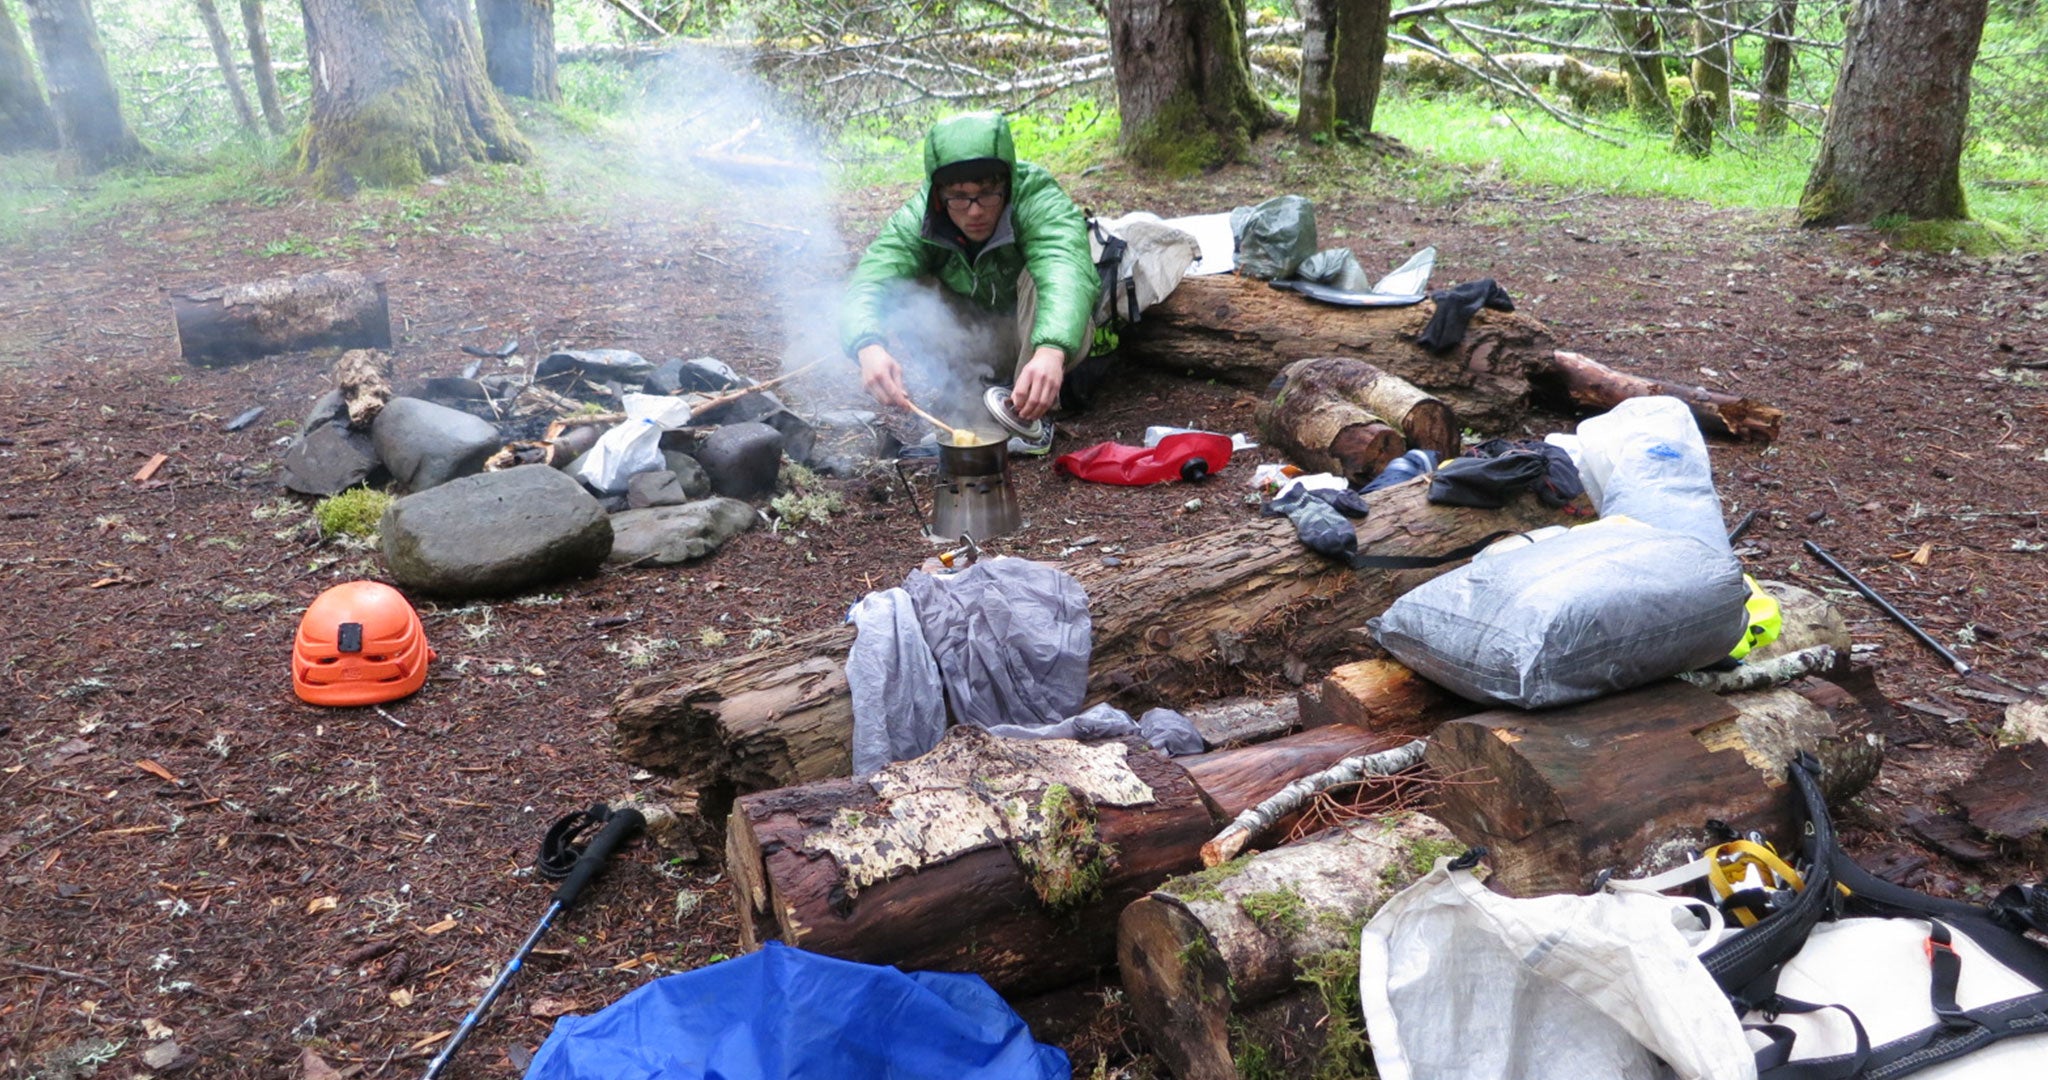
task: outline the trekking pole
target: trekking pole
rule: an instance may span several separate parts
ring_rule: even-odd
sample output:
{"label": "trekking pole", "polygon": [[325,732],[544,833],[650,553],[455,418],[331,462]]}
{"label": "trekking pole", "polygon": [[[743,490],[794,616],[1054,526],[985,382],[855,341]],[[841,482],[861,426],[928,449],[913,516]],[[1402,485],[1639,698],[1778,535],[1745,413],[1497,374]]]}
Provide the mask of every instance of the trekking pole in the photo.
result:
{"label": "trekking pole", "polygon": [[1887,615],[1947,661],[1959,676],[1983,675],[2008,687],[2032,695],[2035,691],[1993,674],[1977,671],[1914,622],[1832,557],[1829,553],[1811,540],[1805,540],[1802,546],[1838,574]]}
{"label": "trekking pole", "polygon": [[[548,908],[537,925],[427,1068],[422,1080],[436,1080],[535,947],[537,943],[559,916],[574,904],[584,887],[603,867],[613,849],[644,826],[644,816],[632,808],[611,811],[600,804],[591,811],[580,812],[594,820],[604,820],[603,828],[580,854],[556,891]],[[550,832],[548,847],[553,847],[557,841],[557,832],[579,815],[573,815]],[[572,843],[565,835],[561,843]]]}

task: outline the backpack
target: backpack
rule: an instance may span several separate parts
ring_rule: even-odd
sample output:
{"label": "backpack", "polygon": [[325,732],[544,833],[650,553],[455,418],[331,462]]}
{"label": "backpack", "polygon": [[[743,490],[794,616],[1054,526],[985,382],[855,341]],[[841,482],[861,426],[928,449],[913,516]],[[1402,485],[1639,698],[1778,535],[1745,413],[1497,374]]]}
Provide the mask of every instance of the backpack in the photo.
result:
{"label": "backpack", "polygon": [[1091,247],[1100,282],[1092,323],[1098,326],[1127,326],[1139,322],[1143,311],[1168,296],[1200,255],[1200,245],[1192,235],[1146,212],[1135,212],[1108,221],[1090,214],[1087,218]]}
{"label": "backpack", "polygon": [[[2048,888],[2010,885],[1988,906],[1934,897],[1878,879],[1849,858],[1837,843],[1818,780],[1820,764],[1804,752],[1789,769],[1801,803],[1800,886],[1791,896],[1761,897],[1767,915],[1700,954],[1700,959],[1746,1024],[1769,1041],[1756,1055],[1760,1080],[1892,1080],[1991,1046],[2013,1036],[2048,1032],[2048,949],[2026,935],[2048,932]],[[1921,954],[1925,956],[1923,995],[1927,1008],[1883,1008],[1884,1023],[1877,1024],[1837,1001],[1810,1001],[1780,990],[1789,972],[1799,972],[1801,985],[1825,988],[1824,963],[1800,964],[1800,954],[1824,919],[1868,950],[1898,939],[1904,924],[1925,923]],[[1837,991],[1911,995],[1915,983],[1851,974],[1835,978]],[[1816,1042],[1822,1013],[1833,1014],[1837,1031],[1845,1023],[1852,1037],[1835,1037],[1817,1054],[1801,1049],[1800,1036]],[[2020,1052],[2030,1054],[2019,1075],[2048,1075],[2048,1040]],[[1857,954],[1833,947],[1834,964]],[[1864,956],[1872,966],[1886,961],[1880,956]],[[1975,1005],[1959,1005],[1959,989]],[[1795,1026],[1787,1017],[1808,1018]]]}

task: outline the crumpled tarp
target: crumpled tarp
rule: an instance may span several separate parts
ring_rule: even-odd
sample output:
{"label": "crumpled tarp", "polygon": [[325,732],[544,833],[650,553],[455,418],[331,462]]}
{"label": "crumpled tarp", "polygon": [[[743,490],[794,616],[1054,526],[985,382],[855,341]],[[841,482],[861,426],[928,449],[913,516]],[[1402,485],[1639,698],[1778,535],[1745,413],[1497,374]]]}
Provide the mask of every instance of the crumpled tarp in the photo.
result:
{"label": "crumpled tarp", "polygon": [[948,721],[938,667],[924,639],[913,599],[903,587],[869,593],[854,606],[848,618],[858,628],[846,670],[855,721],[852,742],[853,775],[865,778],[891,762],[919,756],[938,744]]}
{"label": "crumpled tarp", "polygon": [[985,728],[1008,723],[1038,725],[1055,723],[1081,710],[1092,646],[1091,623],[1085,591],[1071,576],[1051,565],[1017,557],[981,560],[965,570],[942,578],[914,571],[905,583],[957,720]]}
{"label": "crumpled tarp", "polygon": [[1132,735],[1140,736],[1151,746],[1173,757],[1205,752],[1207,744],[1190,720],[1175,710],[1160,708],[1149,709],[1135,722],[1128,713],[1105,702],[1096,704],[1083,712],[1052,725],[1034,726],[1007,724],[989,728],[991,734],[1014,738],[1094,740]]}
{"label": "crumpled tarp", "polygon": [[1063,1051],[1036,1042],[1025,1024],[980,976],[899,970],[829,958],[770,941],[758,952],[649,982],[594,1015],[562,1017],[527,1069],[523,1080],[852,1080],[944,1076],[953,1080],[1066,1080],[1072,1069]]}

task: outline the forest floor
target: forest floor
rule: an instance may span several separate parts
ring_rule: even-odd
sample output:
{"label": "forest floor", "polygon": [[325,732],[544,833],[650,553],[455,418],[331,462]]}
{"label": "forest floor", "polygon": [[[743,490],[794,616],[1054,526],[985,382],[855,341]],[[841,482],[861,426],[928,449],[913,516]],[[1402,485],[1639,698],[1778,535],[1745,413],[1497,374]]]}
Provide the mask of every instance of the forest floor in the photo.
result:
{"label": "forest floor", "polygon": [[[551,888],[529,870],[543,831],[558,814],[633,791],[659,801],[677,794],[612,755],[607,708],[636,679],[835,623],[867,590],[894,585],[931,553],[912,512],[882,481],[842,481],[848,512],[794,534],[755,530],[699,565],[606,572],[497,603],[420,605],[438,660],[425,690],[382,711],[311,708],[292,696],[285,662],[301,609],[329,584],[383,572],[375,552],[320,541],[277,478],[292,426],[327,384],[328,355],[287,355],[211,371],[180,360],[167,301],[172,292],[340,266],[388,280],[400,377],[455,374],[471,360],[457,346],[521,341],[528,363],[557,347],[626,347],[652,359],[713,355],[759,378],[781,369],[786,279],[841,274],[902,190],[845,192],[828,251],[763,190],[734,190],[689,213],[644,206],[601,217],[541,213],[505,229],[484,202],[468,217],[448,202],[499,177],[423,186],[400,202],[439,227],[348,226],[366,211],[283,194],[185,214],[149,213],[0,254],[0,753],[0,1062],[9,1076],[146,1076],[145,1050],[171,1074],[226,1078],[325,1076],[415,1075],[542,914]],[[1325,244],[1348,243],[1372,271],[1435,244],[1438,286],[1491,276],[1570,348],[1626,370],[1729,389],[1786,410],[1778,443],[1711,447],[1729,523],[1758,510],[1747,557],[1753,573],[1829,592],[1841,605],[1898,708],[1882,776],[1843,823],[1864,858],[1926,861],[1913,883],[1949,895],[2043,874],[2026,848],[1968,867],[1916,846],[1899,828],[1909,810],[1935,810],[1987,755],[2003,706],[1964,694],[1948,666],[1817,567],[1798,542],[1816,539],[1977,666],[2031,686],[2048,680],[2048,387],[2048,259],[1905,255],[1868,232],[1802,232],[1783,214],[1517,188],[1466,175],[1446,200],[1388,198],[1402,184],[1275,143],[1254,164],[1171,184],[1111,166],[1069,181],[1078,202],[1106,211],[1215,212],[1292,190],[1314,196]],[[546,940],[456,1062],[451,1077],[513,1077],[559,1014],[597,1009],[658,974],[699,967],[740,948],[716,846],[665,848],[633,844]],[[1087,534],[1126,550],[1227,526],[1253,512],[1241,483],[1260,450],[1200,490],[1095,488],[1055,477],[1048,460],[1019,460],[1015,474],[1033,524],[1000,549],[1053,560]],[[1063,448],[1137,437],[1151,423],[1249,431],[1258,390],[1128,372],[1091,412],[1061,422]],[[1082,1075],[1148,1074],[1136,1035],[1109,1022],[1068,1046]],[[257,405],[269,410],[254,426],[227,433],[224,422]],[[835,394],[795,392],[807,408]]]}

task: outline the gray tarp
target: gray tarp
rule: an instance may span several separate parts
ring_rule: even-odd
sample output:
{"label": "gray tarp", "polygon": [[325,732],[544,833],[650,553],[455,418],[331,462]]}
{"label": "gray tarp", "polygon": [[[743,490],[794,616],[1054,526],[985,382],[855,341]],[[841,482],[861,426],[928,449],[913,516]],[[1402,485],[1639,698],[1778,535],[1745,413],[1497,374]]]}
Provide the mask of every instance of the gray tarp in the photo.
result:
{"label": "gray tarp", "polygon": [[854,719],[852,750],[854,775],[864,778],[893,761],[920,756],[937,744],[948,722],[938,668],[924,641],[910,594],[900,587],[868,594],[852,610],[848,620],[856,625],[857,635],[846,666]]}
{"label": "gray tarp", "polygon": [[904,585],[916,607],[925,640],[937,662],[956,721],[987,728],[1002,724],[1044,725],[1058,722],[1082,709],[1093,638],[1085,591],[1070,575],[1050,565],[1019,558],[997,558],[978,562],[957,574],[940,577],[914,571]]}

